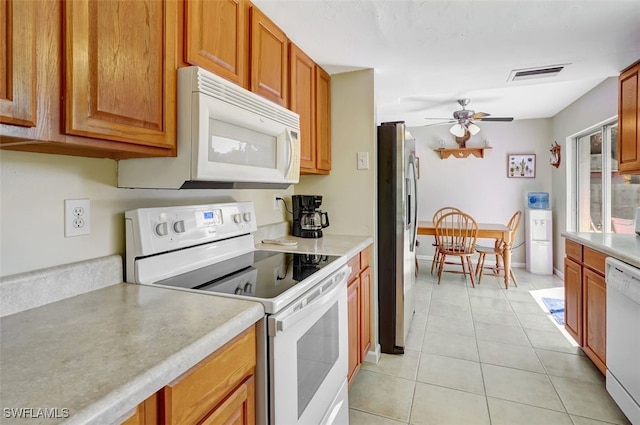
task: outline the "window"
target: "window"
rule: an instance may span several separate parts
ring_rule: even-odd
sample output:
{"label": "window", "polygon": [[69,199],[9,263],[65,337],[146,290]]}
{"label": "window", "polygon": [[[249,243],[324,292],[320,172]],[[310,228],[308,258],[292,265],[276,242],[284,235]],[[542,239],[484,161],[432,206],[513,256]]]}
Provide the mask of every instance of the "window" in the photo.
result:
{"label": "window", "polygon": [[576,172],[572,183],[575,195],[576,215],[575,219],[577,231],[582,232],[634,233],[634,224],[635,208],[640,206],[640,176],[634,175],[619,175],[617,168],[618,134],[618,126],[616,120],[579,136],[574,139],[575,165]]}

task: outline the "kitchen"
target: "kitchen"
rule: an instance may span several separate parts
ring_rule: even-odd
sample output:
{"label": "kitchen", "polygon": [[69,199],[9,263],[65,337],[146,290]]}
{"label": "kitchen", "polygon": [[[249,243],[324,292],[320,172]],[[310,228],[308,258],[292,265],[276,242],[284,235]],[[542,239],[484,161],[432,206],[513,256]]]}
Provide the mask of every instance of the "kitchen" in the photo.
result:
{"label": "kitchen", "polygon": [[[375,169],[356,170],[356,152],[368,152],[372,164],[374,156],[376,112],[374,98],[375,71],[369,69],[332,75],[332,169],[329,175],[303,176],[300,183],[285,190],[227,190],[205,191],[131,190],[117,189],[117,165],[116,161],[2,150],[2,275],[6,276],[108,255],[124,253],[124,212],[135,208],[177,204],[181,205],[232,201],[254,201],[259,227],[288,220],[285,211],[273,209],[273,195],[278,194],[289,200],[291,195],[309,193],[324,195],[323,206],[331,215],[331,226],[326,230],[328,234],[370,236],[375,234]],[[489,187],[501,187],[500,191],[484,191],[483,198],[500,207],[506,216],[496,216],[494,207],[480,214],[486,220],[507,222],[507,212],[521,207],[523,194],[531,190],[547,191],[552,194],[557,223],[564,223],[566,177],[563,168],[556,170],[545,164],[551,140],[564,141],[567,136],[617,114],[617,78],[612,76],[552,118],[517,121],[508,126],[483,124],[483,135],[494,147],[483,160],[440,160],[432,151],[445,136],[453,143],[446,131],[432,136],[423,135],[424,144],[418,144],[418,155],[421,159],[421,184],[427,191],[419,199],[425,218],[440,204],[446,203],[443,196],[460,186],[443,179],[437,187],[426,186],[430,170],[436,170],[435,175],[450,173],[473,182],[481,174]],[[539,173],[535,180],[504,181],[504,157],[513,150],[503,140],[525,140],[516,151],[534,151],[539,159]],[[63,238],[63,199],[90,198],[92,207],[90,235],[76,238]],[[564,241],[558,228],[554,233],[556,270],[562,268]],[[466,195],[476,192],[477,185],[468,185],[460,198],[463,208],[470,210],[477,208],[478,201]],[[515,263],[524,263],[522,252],[514,251]],[[377,325],[373,319],[373,335]],[[413,136],[421,137],[418,129]]]}

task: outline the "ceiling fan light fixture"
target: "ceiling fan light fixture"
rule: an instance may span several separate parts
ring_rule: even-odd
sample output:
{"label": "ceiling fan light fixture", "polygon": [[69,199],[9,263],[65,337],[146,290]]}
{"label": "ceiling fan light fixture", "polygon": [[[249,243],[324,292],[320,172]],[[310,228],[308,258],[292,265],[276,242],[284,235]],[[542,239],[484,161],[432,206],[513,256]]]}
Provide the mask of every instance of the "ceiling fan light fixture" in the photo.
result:
{"label": "ceiling fan light fixture", "polygon": [[451,127],[449,131],[455,136],[458,137],[463,137],[465,133],[465,128],[460,123],[456,123]]}
{"label": "ceiling fan light fixture", "polygon": [[468,125],[468,129],[471,135],[475,135],[480,132],[480,128],[476,125],[472,123],[471,123]]}

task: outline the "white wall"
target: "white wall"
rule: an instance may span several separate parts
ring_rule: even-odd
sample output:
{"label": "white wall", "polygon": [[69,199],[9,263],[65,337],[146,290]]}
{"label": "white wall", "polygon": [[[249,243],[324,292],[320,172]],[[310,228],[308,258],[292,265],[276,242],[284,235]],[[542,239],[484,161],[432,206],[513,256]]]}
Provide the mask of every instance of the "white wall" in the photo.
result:
{"label": "white wall", "polygon": [[[321,209],[329,212],[330,226],[322,231],[328,234],[359,235],[373,236],[376,223],[375,208],[376,210],[375,193],[376,176],[375,171],[376,158],[375,153],[376,131],[373,102],[373,70],[365,70],[332,75],[331,85],[332,105],[332,170],[330,176],[301,176],[300,183],[294,187],[295,194],[324,195]],[[356,152],[368,152],[370,166],[369,170],[357,170]]]}
{"label": "white wall", "polygon": [[[4,276],[113,254],[124,255],[125,238],[124,225],[124,214],[126,210],[142,207],[168,205],[183,205],[234,200],[239,201],[252,200],[255,204],[258,226],[279,222],[285,219],[283,212],[273,211],[272,202],[274,193],[289,195],[294,192],[292,187],[286,190],[183,190],[117,189],[116,161],[112,160],[6,151],[0,151],[1,176],[0,217],[0,276]],[[63,221],[64,199],[89,198],[91,208],[90,235],[65,238]]]}
{"label": "white wall", "polygon": [[[548,164],[549,150],[551,146],[551,121],[547,119],[517,120],[510,123],[480,122],[481,132],[467,141],[467,147],[483,146],[485,138],[493,149],[485,150],[485,158],[452,158],[443,159],[433,150],[440,147],[440,140],[445,140],[445,147],[451,148],[458,147],[453,136],[448,131],[450,125],[408,128],[416,140],[417,155],[420,159],[420,178],[418,182],[419,220],[431,220],[434,212],[443,206],[455,206],[470,214],[479,222],[507,223],[515,211],[526,209],[526,193],[533,191],[551,192],[552,186],[551,174],[557,171]],[[536,178],[507,178],[507,154],[532,153],[536,154]],[[432,237],[419,237],[421,244],[417,255],[431,258],[433,254]],[[514,249],[513,256],[514,264],[525,265],[525,247]],[[514,246],[524,241],[524,219],[516,236]]]}
{"label": "white wall", "polygon": [[[295,194],[323,195],[323,202],[321,208],[329,213],[330,226],[322,231],[328,234],[375,236],[377,215],[376,210],[376,132],[374,102],[374,73],[372,69],[352,72],[332,75],[331,85],[332,107],[332,170],[329,176],[302,176],[299,184],[294,188]],[[375,242],[372,248],[371,268],[372,344],[374,350],[378,345],[377,272],[377,248]],[[356,152],[368,152],[370,166],[369,170],[357,170]]]}
{"label": "white wall", "polygon": [[562,162],[558,172],[553,174],[553,179],[552,183],[553,189],[552,201],[554,206],[554,249],[554,267],[559,270],[563,270],[563,260],[565,253],[564,246],[565,242],[560,233],[566,231],[567,219],[567,210],[573,206],[568,205],[568,175],[572,170],[566,166],[570,161],[571,152],[567,145],[567,140],[589,128],[617,116],[618,87],[616,77],[610,77],[560,112],[552,120],[552,130],[553,140],[557,141],[562,147]]}

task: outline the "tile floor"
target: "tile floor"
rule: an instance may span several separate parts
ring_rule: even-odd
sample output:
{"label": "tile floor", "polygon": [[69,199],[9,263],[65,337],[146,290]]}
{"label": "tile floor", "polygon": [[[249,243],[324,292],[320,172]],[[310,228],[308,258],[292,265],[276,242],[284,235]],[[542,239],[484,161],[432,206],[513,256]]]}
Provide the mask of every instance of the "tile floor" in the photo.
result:
{"label": "tile floor", "polygon": [[496,277],[484,276],[481,285],[474,288],[460,275],[444,273],[440,286],[429,273],[430,262],[422,262],[417,283],[416,310],[410,329],[404,356],[382,354],[379,364],[364,363],[349,392],[351,425],[433,424],[470,425],[476,424],[507,425],[565,424],[569,425],[630,424],[606,392],[604,378],[586,356],[566,339],[528,291],[563,286],[558,277],[533,275],[521,269],[516,270],[519,286],[506,290]]}

